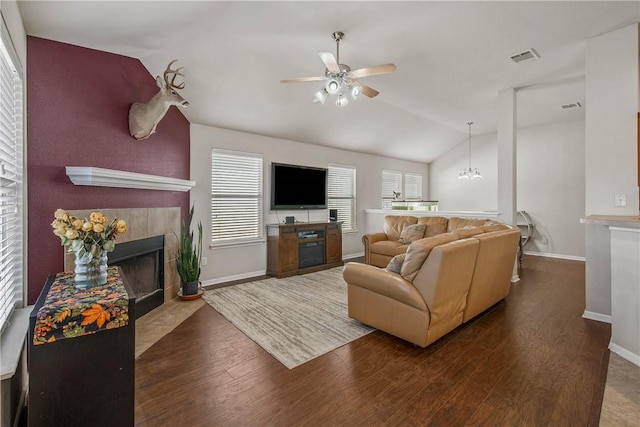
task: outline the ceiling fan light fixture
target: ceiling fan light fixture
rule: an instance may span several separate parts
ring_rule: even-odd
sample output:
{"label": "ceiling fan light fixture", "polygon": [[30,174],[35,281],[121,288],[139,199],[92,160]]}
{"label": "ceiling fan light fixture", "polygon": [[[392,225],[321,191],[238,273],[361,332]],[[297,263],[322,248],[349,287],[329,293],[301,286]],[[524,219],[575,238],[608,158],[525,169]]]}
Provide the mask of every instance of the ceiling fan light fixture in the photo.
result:
{"label": "ceiling fan light fixture", "polygon": [[380,92],[356,80],[361,78],[394,72],[396,68],[395,64],[390,63],[369,67],[352,70],[349,65],[340,63],[340,41],[344,38],[344,33],[337,31],[332,34],[333,39],[336,44],[336,55],[326,51],[318,51],[317,53],[326,68],[323,76],[305,77],[281,80],[282,83],[290,83],[320,81],[324,83],[324,88],[314,94],[312,102],[324,104],[326,100],[329,96],[336,96],[336,105],[343,106],[349,102],[349,98],[354,101],[361,95],[371,98],[376,97]]}
{"label": "ceiling fan light fixture", "polygon": [[361,92],[361,87],[356,85],[352,87],[351,88],[351,96],[355,101]]}
{"label": "ceiling fan light fixture", "polygon": [[335,78],[330,78],[327,82],[325,86],[326,91],[328,94],[335,95],[339,91],[341,86],[339,81]]}
{"label": "ceiling fan light fixture", "polygon": [[315,93],[313,100],[314,103],[319,102],[322,104],[324,104],[328,96],[328,92],[324,89],[321,89],[321,90]]}
{"label": "ceiling fan light fixture", "polygon": [[339,108],[340,107],[347,105],[349,101],[348,102],[348,98],[343,94],[345,93],[340,92],[337,99],[336,104]]}

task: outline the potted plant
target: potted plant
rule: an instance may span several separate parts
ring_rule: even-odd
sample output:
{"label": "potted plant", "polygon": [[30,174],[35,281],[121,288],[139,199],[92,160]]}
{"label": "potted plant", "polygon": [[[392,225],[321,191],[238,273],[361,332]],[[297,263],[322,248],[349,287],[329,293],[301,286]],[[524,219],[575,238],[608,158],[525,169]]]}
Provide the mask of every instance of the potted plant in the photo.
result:
{"label": "potted plant", "polygon": [[194,234],[191,228],[191,224],[194,213],[194,206],[192,206],[186,224],[183,220],[179,240],[179,245],[176,256],[176,264],[177,270],[182,282],[182,295],[197,295],[199,286],[199,279],[201,271],[202,243],[202,238],[203,230],[201,221],[198,224],[198,236],[197,241],[194,241]]}

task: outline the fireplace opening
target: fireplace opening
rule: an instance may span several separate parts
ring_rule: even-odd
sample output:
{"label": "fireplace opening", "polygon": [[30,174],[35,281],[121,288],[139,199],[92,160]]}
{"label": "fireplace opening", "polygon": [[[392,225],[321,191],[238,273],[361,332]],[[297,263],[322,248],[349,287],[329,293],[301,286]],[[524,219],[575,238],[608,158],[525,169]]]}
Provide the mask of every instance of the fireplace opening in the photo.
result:
{"label": "fireplace opening", "polygon": [[148,238],[116,244],[114,251],[108,254],[108,265],[119,266],[136,296],[136,319],[164,303],[164,236],[157,236]]}

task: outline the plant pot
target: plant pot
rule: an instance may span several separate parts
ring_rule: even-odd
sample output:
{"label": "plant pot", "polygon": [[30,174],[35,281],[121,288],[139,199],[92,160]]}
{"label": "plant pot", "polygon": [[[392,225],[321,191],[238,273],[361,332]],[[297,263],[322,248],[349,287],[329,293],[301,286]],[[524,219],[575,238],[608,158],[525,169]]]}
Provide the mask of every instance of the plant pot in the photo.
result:
{"label": "plant pot", "polygon": [[190,282],[182,282],[182,295],[184,296],[191,295],[195,295],[198,293],[199,285],[199,281],[192,281]]}

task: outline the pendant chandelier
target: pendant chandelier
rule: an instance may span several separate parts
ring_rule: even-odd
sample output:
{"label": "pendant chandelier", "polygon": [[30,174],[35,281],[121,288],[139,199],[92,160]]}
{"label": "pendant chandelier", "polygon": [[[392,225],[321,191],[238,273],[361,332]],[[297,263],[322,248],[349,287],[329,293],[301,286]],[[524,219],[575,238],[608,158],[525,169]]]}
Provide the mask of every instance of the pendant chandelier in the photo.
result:
{"label": "pendant chandelier", "polygon": [[461,171],[458,176],[458,179],[463,180],[471,180],[482,179],[482,175],[478,168],[471,168],[471,126],[474,122],[467,122],[469,129],[468,134],[469,166]]}

